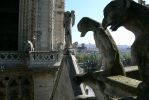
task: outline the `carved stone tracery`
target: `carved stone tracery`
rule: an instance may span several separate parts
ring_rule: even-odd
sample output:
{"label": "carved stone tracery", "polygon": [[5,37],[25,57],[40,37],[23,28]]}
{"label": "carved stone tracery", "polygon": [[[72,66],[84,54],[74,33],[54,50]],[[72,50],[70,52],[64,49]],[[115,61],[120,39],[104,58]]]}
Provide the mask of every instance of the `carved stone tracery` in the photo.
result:
{"label": "carved stone tracery", "polygon": [[33,100],[33,81],[31,77],[32,76],[25,76],[15,75],[11,76],[4,74],[6,75],[1,76],[0,79],[0,99],[3,100],[10,100],[8,99],[13,100]]}

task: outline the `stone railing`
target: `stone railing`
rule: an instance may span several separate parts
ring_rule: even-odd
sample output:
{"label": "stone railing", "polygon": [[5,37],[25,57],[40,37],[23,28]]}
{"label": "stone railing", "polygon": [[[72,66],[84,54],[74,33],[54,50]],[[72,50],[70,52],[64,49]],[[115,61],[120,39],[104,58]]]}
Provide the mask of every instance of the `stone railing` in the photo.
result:
{"label": "stone railing", "polygon": [[25,53],[12,51],[10,52],[1,51],[0,54],[0,67],[1,69],[5,69],[6,67],[10,67],[15,66],[16,67],[20,66],[21,67],[25,66],[26,62],[26,60],[27,54]]}
{"label": "stone railing", "polygon": [[60,65],[60,61],[62,56],[60,52],[56,51],[50,51],[52,52],[44,51],[30,51],[29,54],[30,55],[29,59],[30,57],[29,62],[29,67],[32,68],[38,68],[43,67],[41,68],[47,67],[45,68],[51,67],[52,68],[56,66],[59,66]]}
{"label": "stone railing", "polygon": [[26,68],[24,67],[33,68],[39,68],[41,67],[52,68],[56,66],[59,66],[60,64],[61,56],[62,56],[60,52],[56,51],[49,52],[43,51],[31,51],[28,53],[23,52],[7,51],[1,51],[0,54],[0,70],[4,70],[8,68],[23,68],[21,67]]}

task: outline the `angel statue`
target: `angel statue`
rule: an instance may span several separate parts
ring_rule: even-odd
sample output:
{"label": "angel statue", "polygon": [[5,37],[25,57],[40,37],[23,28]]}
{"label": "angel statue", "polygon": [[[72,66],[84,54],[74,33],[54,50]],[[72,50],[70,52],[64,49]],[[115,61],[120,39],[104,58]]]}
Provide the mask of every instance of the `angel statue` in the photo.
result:
{"label": "angel statue", "polygon": [[65,48],[68,48],[66,49],[71,48],[72,48],[72,39],[71,30],[71,26],[72,28],[75,22],[75,13],[74,15],[75,11],[73,9],[71,12],[69,11],[64,12],[64,24],[65,38]]}

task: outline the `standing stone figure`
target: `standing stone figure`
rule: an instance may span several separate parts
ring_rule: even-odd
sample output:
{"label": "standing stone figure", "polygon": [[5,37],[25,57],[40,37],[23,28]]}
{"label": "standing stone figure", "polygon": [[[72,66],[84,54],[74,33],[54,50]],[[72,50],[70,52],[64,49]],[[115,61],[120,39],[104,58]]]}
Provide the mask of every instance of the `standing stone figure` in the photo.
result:
{"label": "standing stone figure", "polygon": [[64,23],[65,37],[65,49],[72,48],[72,41],[71,28],[74,24],[75,22],[75,13],[74,15],[75,11],[73,9],[70,13],[70,11],[66,11],[64,14]]}

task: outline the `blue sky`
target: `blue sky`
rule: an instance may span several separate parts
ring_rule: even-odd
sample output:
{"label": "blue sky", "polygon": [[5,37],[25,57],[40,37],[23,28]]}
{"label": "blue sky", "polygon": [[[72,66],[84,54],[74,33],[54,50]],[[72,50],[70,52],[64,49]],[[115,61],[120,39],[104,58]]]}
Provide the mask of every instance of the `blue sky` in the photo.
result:
{"label": "blue sky", "polygon": [[[65,11],[68,11],[75,10],[75,15],[76,17],[75,24],[72,28],[72,38],[73,42],[79,41],[77,42],[82,43],[95,43],[93,38],[93,34],[92,32],[88,32],[88,33],[85,37],[81,38],[80,36],[80,32],[78,32],[77,28],[77,24],[80,20],[81,18],[85,17],[89,17],[95,20],[96,20],[101,23],[103,18],[103,11],[104,7],[112,0],[65,0]],[[110,30],[112,36],[114,39],[117,45],[131,45],[133,42],[135,38],[133,34],[129,31],[122,27],[120,28],[115,32],[111,32]],[[149,0],[145,0],[147,1],[148,4],[149,2]],[[136,1],[138,0],[134,0]]]}

